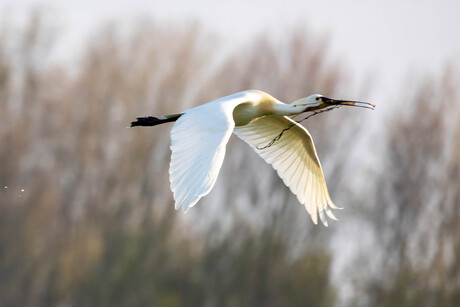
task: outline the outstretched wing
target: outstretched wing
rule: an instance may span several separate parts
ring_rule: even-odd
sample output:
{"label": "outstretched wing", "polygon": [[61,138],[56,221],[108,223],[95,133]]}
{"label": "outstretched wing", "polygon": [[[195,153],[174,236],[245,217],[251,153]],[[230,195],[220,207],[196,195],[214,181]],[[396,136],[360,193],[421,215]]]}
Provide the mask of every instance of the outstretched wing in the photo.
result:
{"label": "outstretched wing", "polygon": [[[304,127],[285,116],[270,115],[262,117],[254,121],[247,125],[235,127],[234,132],[237,136],[246,142],[268,163],[272,165],[284,182],[297,197],[301,204],[305,206],[314,223],[317,224],[318,215],[325,226],[329,225],[327,224],[326,215],[335,220],[336,218],[330,209],[338,209],[332,202],[328,192],[324,176],[322,170],[311,136]],[[266,148],[263,148],[279,135],[282,130],[287,128],[292,125],[289,129],[284,132],[281,138]]]}
{"label": "outstretched wing", "polygon": [[171,186],[174,196],[176,210],[180,208],[185,212],[197,203],[201,197],[208,194],[214,185],[223,162],[227,143],[235,126],[232,113],[235,106],[247,100],[244,92],[222,98],[217,100],[186,111],[177,121],[171,131],[171,162],[169,171]]}

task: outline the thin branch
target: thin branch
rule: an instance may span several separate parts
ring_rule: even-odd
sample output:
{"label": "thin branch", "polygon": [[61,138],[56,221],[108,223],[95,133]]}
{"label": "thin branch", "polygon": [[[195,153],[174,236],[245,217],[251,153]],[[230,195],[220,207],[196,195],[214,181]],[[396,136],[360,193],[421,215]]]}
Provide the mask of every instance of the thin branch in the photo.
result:
{"label": "thin branch", "polygon": [[272,146],[273,144],[281,138],[284,133],[297,124],[303,121],[308,119],[313,116],[322,113],[327,112],[340,107],[340,105],[336,105],[317,111],[313,111],[313,113],[304,118],[299,121],[296,121],[288,126],[288,127],[283,129],[280,133],[265,146],[263,147],[256,146],[256,147],[258,150],[262,150]]}

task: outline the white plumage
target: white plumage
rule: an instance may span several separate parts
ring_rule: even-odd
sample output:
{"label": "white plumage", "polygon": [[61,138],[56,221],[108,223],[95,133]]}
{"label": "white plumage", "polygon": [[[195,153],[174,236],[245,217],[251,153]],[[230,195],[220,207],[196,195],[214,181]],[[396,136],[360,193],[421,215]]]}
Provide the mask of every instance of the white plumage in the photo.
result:
{"label": "white plumage", "polygon": [[[319,160],[311,137],[307,130],[301,125],[296,123],[289,118],[284,116],[269,115],[260,118],[247,125],[235,128],[234,133],[252,147],[267,163],[271,164],[283,181],[297,197],[300,203],[304,205],[311,216],[314,223],[316,224],[318,214],[323,224],[327,226],[326,213],[331,219],[337,220],[330,209],[338,209],[332,202],[328,192],[325,180]],[[271,146],[261,150],[261,144],[267,144],[272,140],[284,129],[290,126],[293,122],[295,125],[284,133],[281,139]]]}
{"label": "white plumage", "polygon": [[[200,198],[208,194],[214,185],[223,162],[227,143],[233,132],[250,146],[268,163],[272,165],[284,182],[297,197],[300,203],[304,205],[316,225],[319,217],[324,225],[328,225],[326,217],[337,220],[331,209],[338,209],[331,200],[321,166],[311,136],[305,128],[292,120],[287,116],[320,109],[335,105],[351,105],[371,108],[375,106],[364,102],[336,100],[319,95],[312,95],[289,104],[284,104],[266,93],[255,90],[249,90],[218,99],[175,115],[167,115],[162,119],[152,118],[139,118],[131,126],[151,126],[177,120],[171,131],[171,149],[170,180],[175,202],[175,209],[181,208],[185,212],[196,204]],[[283,130],[283,135],[277,141],[272,142]],[[271,146],[265,146],[271,142]]]}

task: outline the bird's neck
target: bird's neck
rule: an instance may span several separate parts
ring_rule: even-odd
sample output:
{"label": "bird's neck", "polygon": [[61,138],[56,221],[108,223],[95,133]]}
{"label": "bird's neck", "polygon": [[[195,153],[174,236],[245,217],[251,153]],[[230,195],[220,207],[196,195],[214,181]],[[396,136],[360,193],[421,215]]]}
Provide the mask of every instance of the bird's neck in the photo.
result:
{"label": "bird's neck", "polygon": [[245,125],[249,123],[257,118],[268,115],[272,115],[287,116],[295,115],[305,111],[305,106],[297,106],[293,104],[286,104],[279,102],[275,103],[271,102],[265,103],[263,102],[256,105],[252,103],[243,103],[239,105],[234,109],[233,113],[233,117],[236,126],[241,126]]}
{"label": "bird's neck", "polygon": [[289,104],[282,103],[278,103],[273,105],[273,114],[286,116],[290,116],[298,114],[304,112],[306,108],[305,105],[299,106],[301,105]]}

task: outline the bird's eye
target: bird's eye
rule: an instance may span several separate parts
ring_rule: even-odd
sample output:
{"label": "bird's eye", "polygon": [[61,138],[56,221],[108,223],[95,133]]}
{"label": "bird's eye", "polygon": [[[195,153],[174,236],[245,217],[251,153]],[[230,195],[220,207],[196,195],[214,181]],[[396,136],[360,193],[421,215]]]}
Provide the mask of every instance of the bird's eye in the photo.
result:
{"label": "bird's eye", "polygon": [[317,97],[315,98],[317,102],[318,101],[320,100],[320,97]]}

